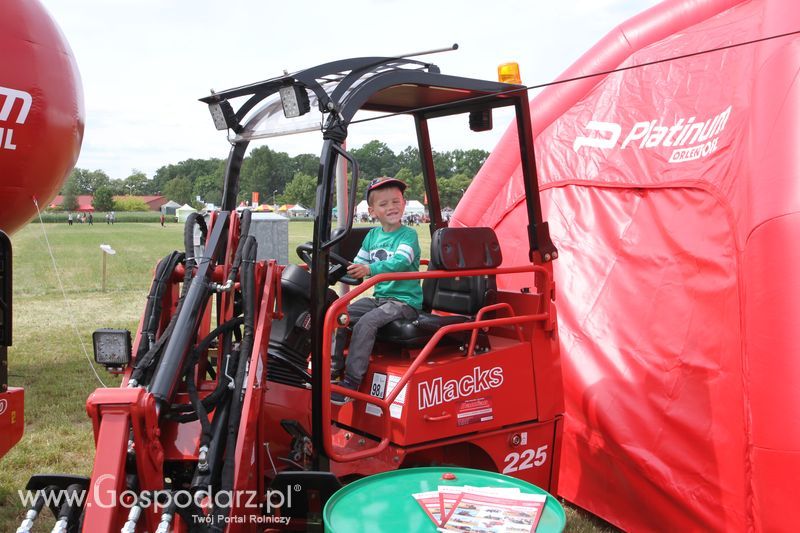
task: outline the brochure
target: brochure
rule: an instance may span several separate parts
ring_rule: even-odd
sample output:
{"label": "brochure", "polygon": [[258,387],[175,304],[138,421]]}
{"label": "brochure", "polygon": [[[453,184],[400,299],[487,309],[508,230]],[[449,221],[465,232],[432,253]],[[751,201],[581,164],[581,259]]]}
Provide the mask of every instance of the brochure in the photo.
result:
{"label": "brochure", "polygon": [[413,496],[418,503],[423,509],[432,521],[438,526],[442,526],[441,514],[440,497],[438,491],[429,491],[420,493],[413,494]]}
{"label": "brochure", "polygon": [[520,490],[517,488],[478,487],[466,485],[464,486],[439,486],[440,504],[442,512],[442,523],[444,523],[449,519],[450,515],[454,509],[456,504],[465,490],[469,490],[498,495],[519,494]]}
{"label": "brochure", "polygon": [[530,494],[493,494],[488,492],[465,488],[462,494],[439,531],[444,532],[459,532],[468,531],[474,533],[530,533],[534,532],[543,511],[546,499],[546,495]]}
{"label": "brochure", "polygon": [[415,499],[423,509],[440,532],[505,533],[531,533],[535,531],[546,502],[546,495],[522,493],[518,488],[507,488],[441,485],[438,490],[412,494]]}

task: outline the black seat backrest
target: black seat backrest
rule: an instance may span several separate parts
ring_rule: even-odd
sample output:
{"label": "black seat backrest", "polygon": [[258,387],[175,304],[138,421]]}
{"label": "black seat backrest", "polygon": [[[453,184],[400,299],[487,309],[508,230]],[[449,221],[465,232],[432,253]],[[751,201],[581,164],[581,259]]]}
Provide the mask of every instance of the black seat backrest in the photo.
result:
{"label": "black seat backrest", "polygon": [[[356,227],[352,227],[350,233],[341,241],[336,244],[331,248],[333,252],[352,262],[355,258],[367,233],[374,227],[372,226],[360,226]],[[332,232],[332,236],[336,236],[342,233],[344,228],[337,228]]]}
{"label": "black seat backrest", "polygon": [[[441,228],[433,234],[431,245],[431,257],[428,270],[442,270],[453,271],[499,267],[502,262],[502,255],[498,239],[493,230],[487,227],[460,227],[456,228]],[[423,281],[423,305],[425,310],[429,311],[433,309],[466,315],[475,315],[481,307],[495,302],[496,292],[496,281],[494,276],[470,276],[470,277],[427,279]]]}

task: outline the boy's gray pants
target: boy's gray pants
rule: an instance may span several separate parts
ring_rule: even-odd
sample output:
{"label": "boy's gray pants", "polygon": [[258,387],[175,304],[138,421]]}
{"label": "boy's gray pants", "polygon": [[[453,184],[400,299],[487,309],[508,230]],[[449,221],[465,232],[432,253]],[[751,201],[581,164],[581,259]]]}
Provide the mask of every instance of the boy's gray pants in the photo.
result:
{"label": "boy's gray pants", "polygon": [[345,366],[343,354],[347,339],[347,328],[339,328],[336,333],[332,358],[331,368],[335,371],[345,368],[345,377],[355,384],[360,384],[367,370],[377,331],[382,326],[401,318],[411,320],[418,316],[417,310],[401,301],[389,298],[361,298],[348,306],[348,312],[353,333],[351,338],[349,351]]}

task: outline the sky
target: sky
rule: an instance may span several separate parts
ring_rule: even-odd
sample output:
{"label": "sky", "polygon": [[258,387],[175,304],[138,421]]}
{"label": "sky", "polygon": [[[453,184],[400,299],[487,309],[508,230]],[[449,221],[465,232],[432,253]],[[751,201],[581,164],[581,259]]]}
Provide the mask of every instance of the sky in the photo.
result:
{"label": "sky", "polygon": [[[498,64],[517,61],[526,86],[550,82],[618,24],[658,3],[654,0],[493,0],[377,0],[281,2],[261,0],[40,0],[60,26],[72,49],[81,74],[86,112],[86,128],[78,168],[103,170],[115,179],[124,179],[137,169],[152,177],[159,167],[191,158],[227,157],[229,149],[226,133],[215,130],[207,106],[197,100],[215,91],[252,83],[338,59],[366,56],[392,56],[446,47],[458,43],[459,50],[419,58],[437,64],[443,73],[495,80]],[[460,123],[444,123],[431,128],[433,147],[438,150],[481,148],[490,152],[510,122],[510,115],[495,115],[493,131],[474,135]],[[412,122],[407,116],[367,123],[351,128],[347,146],[355,148],[375,138],[385,142],[396,152],[414,142]],[[251,143],[251,148],[265,144],[291,155],[320,152],[321,136],[316,132]]]}

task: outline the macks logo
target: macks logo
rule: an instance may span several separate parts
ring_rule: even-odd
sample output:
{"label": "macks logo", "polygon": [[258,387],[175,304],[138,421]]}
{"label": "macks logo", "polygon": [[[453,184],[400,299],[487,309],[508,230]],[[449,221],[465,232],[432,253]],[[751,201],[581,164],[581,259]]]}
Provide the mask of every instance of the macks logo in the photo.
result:
{"label": "macks logo", "polygon": [[466,375],[458,379],[453,379],[445,381],[440,377],[427,381],[420,382],[418,386],[419,411],[443,403],[449,402],[494,388],[498,388],[503,382],[503,368],[498,366],[484,371],[479,367],[475,367],[471,375]]}
{"label": "macks logo", "polygon": [[[728,106],[724,111],[704,121],[697,122],[696,117],[680,118],[671,126],[662,125],[660,119],[634,123],[619,148],[624,149],[633,144],[638,144],[639,149],[648,149],[661,146],[674,148],[669,158],[669,163],[676,163],[699,159],[708,155],[717,150],[718,137],[726,126],[733,106]],[[597,136],[579,136],[574,139],[573,148],[576,152],[582,147],[603,148],[614,148],[622,134],[622,125],[612,122],[591,121],[586,125],[585,130],[597,132]]]}

